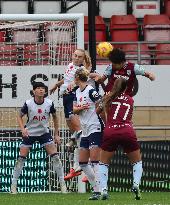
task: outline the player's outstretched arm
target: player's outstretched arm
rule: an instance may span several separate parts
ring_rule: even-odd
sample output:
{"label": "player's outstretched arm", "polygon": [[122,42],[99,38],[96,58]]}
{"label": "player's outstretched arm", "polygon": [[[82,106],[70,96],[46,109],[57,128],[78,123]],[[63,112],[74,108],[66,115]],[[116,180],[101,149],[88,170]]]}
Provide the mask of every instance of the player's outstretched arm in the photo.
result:
{"label": "player's outstretched arm", "polygon": [[121,77],[117,79],[116,79],[112,88],[111,92],[107,94],[104,98],[104,102],[106,103],[110,100],[114,99],[122,93],[126,88],[127,84],[127,80],[125,78]]}
{"label": "player's outstretched arm", "polygon": [[148,78],[152,81],[156,80],[155,79],[155,75],[153,73],[145,71],[144,76]]}
{"label": "player's outstretched arm", "polygon": [[56,89],[62,85],[63,83],[64,85],[64,79],[63,79],[59,81],[49,90],[50,94],[50,95],[54,93]]}
{"label": "player's outstretched arm", "polygon": [[90,73],[89,75],[89,79],[90,78],[94,80],[98,83],[100,84],[104,83],[104,82],[107,78],[107,76],[103,75],[98,74],[100,73]]}

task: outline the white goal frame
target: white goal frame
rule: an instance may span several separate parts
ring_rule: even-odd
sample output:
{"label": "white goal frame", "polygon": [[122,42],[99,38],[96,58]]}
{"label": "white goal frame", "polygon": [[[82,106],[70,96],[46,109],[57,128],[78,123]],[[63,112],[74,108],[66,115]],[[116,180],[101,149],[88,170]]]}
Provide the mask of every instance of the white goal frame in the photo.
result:
{"label": "white goal frame", "polygon": [[[76,21],[77,40],[76,43],[78,48],[84,49],[84,14],[80,13],[75,13],[77,14],[0,14],[0,20],[1,22],[12,21],[20,22],[23,21],[23,25],[24,25],[24,21],[35,21],[39,22],[57,21]],[[81,176],[78,180],[78,192],[82,193],[86,191],[85,186],[85,184],[81,182]],[[0,69],[6,68],[4,66],[0,66]],[[16,26],[11,24],[11,28]],[[3,25],[3,28],[5,28],[5,25]],[[9,25],[7,25],[7,28],[9,28]],[[55,65],[56,68],[59,65]],[[15,69],[15,67],[14,65],[13,69]],[[20,66],[15,66],[17,67],[19,68]],[[51,66],[50,67],[55,67],[53,66],[49,65]],[[27,22],[26,25],[28,25]],[[50,66],[46,66],[48,67]]]}

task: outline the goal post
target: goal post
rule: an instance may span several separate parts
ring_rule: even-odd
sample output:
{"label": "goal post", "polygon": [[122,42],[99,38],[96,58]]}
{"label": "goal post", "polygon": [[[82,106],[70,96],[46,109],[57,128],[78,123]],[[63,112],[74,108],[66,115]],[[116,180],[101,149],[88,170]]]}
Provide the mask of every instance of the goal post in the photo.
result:
{"label": "goal post", "polygon": [[[17,122],[17,113],[19,108],[24,104],[25,100],[31,97],[32,84],[37,81],[42,81],[50,88],[56,81],[61,79],[64,73],[66,65],[71,62],[72,54],[76,48],[84,49],[84,18],[83,14],[1,14],[0,19],[1,23],[0,28],[0,34],[2,38],[0,42],[0,143],[1,147],[0,154],[0,174],[2,177],[0,192],[10,192],[11,177],[18,154],[21,135]],[[50,159],[40,147],[39,144],[35,144],[27,159],[26,163],[18,182],[18,192],[60,191],[56,174],[53,171]],[[59,149],[59,153],[65,170],[65,174],[70,170],[73,158],[65,149],[65,145],[69,139],[70,133],[66,124],[63,112],[62,100],[58,95],[57,91],[54,96],[49,96],[54,102],[59,120],[59,127],[63,142]],[[85,185],[81,181],[76,178],[71,183],[67,181],[67,186],[74,191],[85,192]],[[50,126],[53,131],[53,125],[50,121]]]}

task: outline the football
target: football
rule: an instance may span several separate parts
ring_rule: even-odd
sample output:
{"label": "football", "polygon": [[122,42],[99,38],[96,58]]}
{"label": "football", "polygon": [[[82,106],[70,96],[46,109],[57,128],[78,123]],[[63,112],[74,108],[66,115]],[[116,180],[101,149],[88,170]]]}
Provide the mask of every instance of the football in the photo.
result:
{"label": "football", "polygon": [[100,57],[108,57],[109,53],[113,50],[113,46],[108,42],[101,42],[97,45],[96,49],[97,53]]}

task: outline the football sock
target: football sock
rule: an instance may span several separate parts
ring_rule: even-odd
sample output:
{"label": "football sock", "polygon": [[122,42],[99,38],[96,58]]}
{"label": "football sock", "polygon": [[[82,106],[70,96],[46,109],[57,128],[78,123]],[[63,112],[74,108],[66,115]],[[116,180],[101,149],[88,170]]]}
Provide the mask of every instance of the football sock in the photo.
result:
{"label": "football sock", "polygon": [[96,192],[99,192],[100,190],[100,182],[99,167],[99,161],[91,161],[91,165],[94,171],[96,183],[96,187],[95,188]]}
{"label": "football sock", "polygon": [[64,172],[62,164],[60,159],[59,158],[58,154],[56,153],[51,155],[51,160],[53,164],[53,168],[55,172],[56,172],[59,179],[60,184],[61,183],[64,183]]}
{"label": "football sock", "polygon": [[142,161],[138,161],[140,162],[137,162],[133,164],[132,163],[133,169],[133,186],[137,187],[135,186],[137,186],[138,188],[141,180],[143,170],[142,165]]}
{"label": "football sock", "polygon": [[12,185],[13,184],[17,185],[17,181],[21,173],[24,166],[25,160],[26,162],[26,157],[22,156],[19,156],[17,161],[16,162],[13,173],[12,181]]}
{"label": "football sock", "polygon": [[79,167],[79,150],[80,149],[76,148],[74,150],[74,160],[73,158],[74,164],[73,168],[76,172],[76,170],[80,170]]}
{"label": "football sock", "polygon": [[101,162],[99,162],[99,167],[100,181],[100,191],[101,191],[105,189],[107,190],[108,175],[108,171],[109,165]]}
{"label": "football sock", "polygon": [[99,192],[96,190],[96,185],[95,174],[91,166],[91,165],[88,164],[88,162],[81,162],[79,163],[81,168],[84,172],[88,179],[95,192]]}

